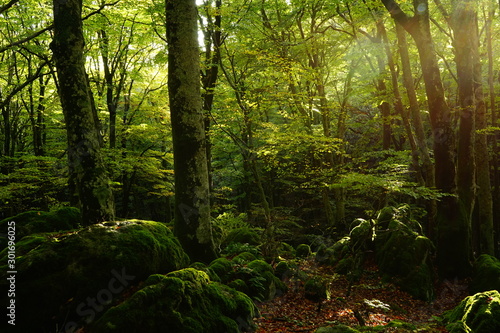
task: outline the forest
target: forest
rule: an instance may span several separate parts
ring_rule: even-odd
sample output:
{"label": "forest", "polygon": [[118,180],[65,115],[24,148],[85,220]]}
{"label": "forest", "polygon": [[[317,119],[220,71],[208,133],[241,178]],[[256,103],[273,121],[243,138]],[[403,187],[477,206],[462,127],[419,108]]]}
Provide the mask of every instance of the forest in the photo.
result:
{"label": "forest", "polygon": [[75,0],[1,0],[0,15],[0,278],[4,332],[179,332],[183,333],[276,332],[470,332],[485,333],[500,332],[500,73],[500,1],[486,0]]}

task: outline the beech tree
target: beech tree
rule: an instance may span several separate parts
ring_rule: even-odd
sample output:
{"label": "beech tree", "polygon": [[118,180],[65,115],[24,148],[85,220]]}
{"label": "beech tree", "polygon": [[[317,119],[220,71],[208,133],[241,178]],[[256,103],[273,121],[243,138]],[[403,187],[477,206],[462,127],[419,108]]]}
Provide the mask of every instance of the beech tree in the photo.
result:
{"label": "beech tree", "polygon": [[195,0],[178,1],[174,0],[166,0],[166,13],[168,52],[168,82],[174,155],[175,185],[175,233],[186,251],[194,261],[210,262],[215,256],[210,220],[209,185],[203,111],[202,108],[200,72],[200,59],[197,38],[197,12]]}
{"label": "beech tree", "polygon": [[53,0],[54,35],[51,47],[54,56],[59,84],[58,90],[66,124],[70,186],[73,185],[81,209],[84,223],[91,224],[113,219],[114,215],[113,198],[110,183],[101,153],[101,140],[99,132],[99,121],[94,105],[86,72],[83,52],[84,46],[84,38],[82,26],[82,0]]}

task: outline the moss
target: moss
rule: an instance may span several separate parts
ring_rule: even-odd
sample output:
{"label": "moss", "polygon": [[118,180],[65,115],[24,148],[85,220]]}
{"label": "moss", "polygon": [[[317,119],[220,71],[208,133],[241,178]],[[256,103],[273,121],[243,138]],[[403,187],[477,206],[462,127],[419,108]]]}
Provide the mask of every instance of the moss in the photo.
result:
{"label": "moss", "polygon": [[361,246],[363,245],[367,242],[371,242],[373,234],[372,227],[372,226],[370,222],[363,219],[357,219],[354,221],[357,225],[353,227],[349,235],[353,243],[358,244],[356,245]]}
{"label": "moss", "polygon": [[304,285],[305,295],[306,298],[314,301],[319,302],[328,298],[329,298],[327,287],[324,281],[318,277],[315,277],[308,279]]}
{"label": "moss", "polygon": [[339,260],[343,258],[351,252],[351,246],[352,242],[350,237],[348,236],[342,238],[336,242],[331,246],[325,249],[322,249],[317,252],[315,259],[319,262],[323,264],[328,264],[333,266],[337,264]]}
{"label": "moss", "polygon": [[228,259],[224,258],[218,258],[213,261],[209,264],[209,268],[219,277],[222,282],[226,282],[227,281],[229,277],[229,273],[231,272],[233,268],[233,264]]}
{"label": "moss", "polygon": [[250,292],[249,288],[245,281],[244,281],[240,279],[236,279],[228,283],[227,285],[232,288],[239,291],[244,293],[247,294]]}
{"label": "moss", "polygon": [[[16,239],[19,240],[28,235],[36,233],[61,231],[73,229],[80,227],[82,222],[80,212],[77,208],[71,207],[63,207],[53,211],[46,212],[44,211],[30,211],[19,214],[15,216],[4,219],[0,221],[0,230],[7,230],[7,223],[13,220],[16,224]],[[3,249],[7,244],[5,238],[0,238],[0,249]]]}
{"label": "moss", "polygon": [[241,253],[232,259],[232,263],[233,262],[238,264],[247,263],[257,259],[257,257],[253,254],[249,252],[244,252],[242,253]]}
{"label": "moss", "polygon": [[280,261],[276,266],[275,271],[275,275],[282,280],[286,277],[289,277],[291,274],[291,265],[286,261]]}
{"label": "moss", "polygon": [[[167,227],[161,223],[142,221],[129,221],[108,225],[95,225],[66,233],[33,235],[20,240],[20,257],[17,258],[16,297],[19,307],[26,310],[19,313],[18,321],[21,331],[37,331],[41,328],[60,326],[65,322],[78,321],[83,318],[77,312],[78,306],[85,305],[84,309],[89,310],[86,303],[88,298],[95,298],[99,295],[106,295],[105,306],[133,283],[137,283],[156,272],[167,272],[187,266],[188,260],[178,241]],[[96,317],[103,313],[99,302],[97,307],[102,311],[92,311]],[[1,273],[2,281],[6,281],[5,273]]]}
{"label": "moss", "polygon": [[243,228],[238,228],[231,230],[224,240],[223,244],[227,245],[233,243],[246,243],[250,245],[260,245],[260,237],[258,233],[254,230],[250,228],[246,227],[241,227]]}
{"label": "moss", "polygon": [[448,324],[446,327],[450,333],[457,333],[468,332],[481,333],[500,332],[500,293],[495,290],[484,292],[475,294],[475,295],[466,297],[457,307],[445,313],[443,317]]}
{"label": "moss", "polygon": [[163,277],[155,276],[148,278],[143,288],[132,295],[129,299],[117,306],[108,310],[98,321],[93,324],[90,331],[95,333],[106,332],[157,332],[164,331],[166,327],[173,332],[185,333],[204,332],[211,333],[228,332],[228,333],[254,329],[252,318],[258,315],[257,309],[251,300],[244,294],[219,283],[209,281],[208,276],[203,272],[190,268],[178,271],[174,271]]}
{"label": "moss", "polygon": [[397,220],[393,219],[388,224],[387,230],[378,233],[375,241],[375,245],[377,262],[382,273],[392,277],[393,281],[397,284],[404,290],[410,293],[413,297],[429,301],[433,299],[434,295],[433,282],[433,277],[430,260],[431,254],[434,249],[432,242],[427,238],[418,234],[405,224]]}
{"label": "moss", "polygon": [[311,249],[309,245],[305,244],[299,244],[296,249],[296,253],[297,257],[308,257],[310,254],[311,256]]}
{"label": "moss", "polygon": [[359,331],[355,329],[349,327],[345,325],[335,325],[337,326],[325,327],[321,327],[316,330],[315,333],[358,333]]}
{"label": "moss", "polygon": [[391,221],[392,221],[395,216],[397,212],[395,208],[391,206],[387,206],[380,210],[380,211],[377,217],[377,222],[376,220],[377,226],[381,229],[387,229],[390,222]]}
{"label": "moss", "polygon": [[474,267],[473,279],[471,283],[471,291],[475,293],[485,291],[491,290],[495,290],[500,291],[500,260],[492,256],[486,254],[482,254],[475,262]]}

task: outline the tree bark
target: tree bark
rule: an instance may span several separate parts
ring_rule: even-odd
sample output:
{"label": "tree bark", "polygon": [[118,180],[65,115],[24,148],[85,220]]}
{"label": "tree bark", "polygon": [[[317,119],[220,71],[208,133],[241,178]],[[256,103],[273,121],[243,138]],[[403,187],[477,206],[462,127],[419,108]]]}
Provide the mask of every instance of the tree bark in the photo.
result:
{"label": "tree bark", "polygon": [[215,254],[210,219],[209,182],[207,166],[206,141],[202,108],[199,57],[197,19],[197,11],[195,1],[191,0],[180,1],[176,0],[166,0],[166,12],[168,53],[168,82],[173,141],[175,180],[175,226],[174,230],[182,245],[193,261],[209,262],[215,258]]}
{"label": "tree bark", "polygon": [[453,154],[455,143],[454,133],[451,122],[450,109],[446,101],[430,28],[430,22],[428,4],[428,0],[413,0],[414,14],[413,18],[404,13],[394,0],[381,0],[393,18],[405,28],[415,41],[419,54],[428,102],[431,124],[433,132],[433,144],[435,160],[435,176],[436,186],[440,191],[449,195],[444,197],[438,202],[437,217],[437,259],[439,271],[442,277],[468,276],[471,268],[471,249],[469,241],[470,237],[469,226],[463,224],[465,211],[461,210],[458,200],[454,195],[457,193],[456,170]]}
{"label": "tree bark", "polygon": [[54,35],[51,47],[54,56],[59,84],[59,94],[65,119],[68,145],[69,175],[70,181],[74,183],[82,212],[83,222],[87,224],[97,223],[114,218],[113,198],[109,180],[101,153],[100,137],[96,112],[94,106],[86,73],[83,53],[84,47],[84,40],[81,15],[82,5],[82,0],[53,0],[54,26]]}

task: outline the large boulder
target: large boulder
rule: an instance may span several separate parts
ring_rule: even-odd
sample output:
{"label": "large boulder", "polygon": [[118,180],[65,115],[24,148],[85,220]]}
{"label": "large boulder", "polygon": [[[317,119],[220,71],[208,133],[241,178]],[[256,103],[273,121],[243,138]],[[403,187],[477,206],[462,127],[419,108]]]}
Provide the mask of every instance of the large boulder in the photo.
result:
{"label": "large boulder", "polygon": [[[98,317],[127,288],[138,283],[154,273],[165,273],[185,267],[189,264],[189,259],[168,227],[160,222],[130,221],[96,225],[61,233],[48,233],[36,234],[25,237],[16,244],[15,281],[16,327],[22,332],[49,332],[57,328],[70,331],[84,320],[91,321]],[[7,284],[7,266],[2,266],[0,276],[0,284]],[[0,254],[2,264],[6,262],[9,255],[7,247]]]}
{"label": "large boulder", "polygon": [[388,224],[386,229],[377,231],[377,235],[375,241],[375,249],[377,261],[380,271],[385,274],[403,290],[407,292],[415,298],[429,301],[434,298],[433,277],[431,259],[431,254],[434,249],[432,242],[426,237],[421,235],[415,231],[406,224],[397,219],[392,219]]}
{"label": "large boulder", "polygon": [[188,268],[163,275],[158,274],[150,276],[142,287],[124,302],[110,309],[97,321],[89,327],[88,332],[93,333],[111,333],[115,332],[126,333],[170,332],[185,333],[197,333],[201,332],[212,333],[225,333],[250,332],[254,330],[253,318],[259,313],[251,299],[244,294],[217,282],[211,282],[207,274],[192,268]]}
{"label": "large boulder", "polygon": [[479,292],[492,290],[496,290],[500,292],[500,260],[490,255],[482,254],[476,261],[474,266],[474,270],[473,279],[470,286],[471,291],[475,293]]}
{"label": "large boulder", "polygon": [[[4,219],[0,221],[0,230],[8,230],[8,226],[15,225],[15,234],[17,241],[28,235],[36,233],[47,232],[55,232],[73,229],[81,227],[81,217],[79,209],[72,207],[63,207],[49,212],[43,211],[32,211],[24,212],[15,216]],[[6,247],[7,243],[5,238],[0,238],[0,250]]]}
{"label": "large boulder", "polygon": [[445,328],[451,333],[466,333],[470,332],[479,333],[485,333],[500,332],[500,293],[496,290],[484,292],[475,294],[475,295],[466,297],[458,306],[444,314],[444,319],[449,323]]}

